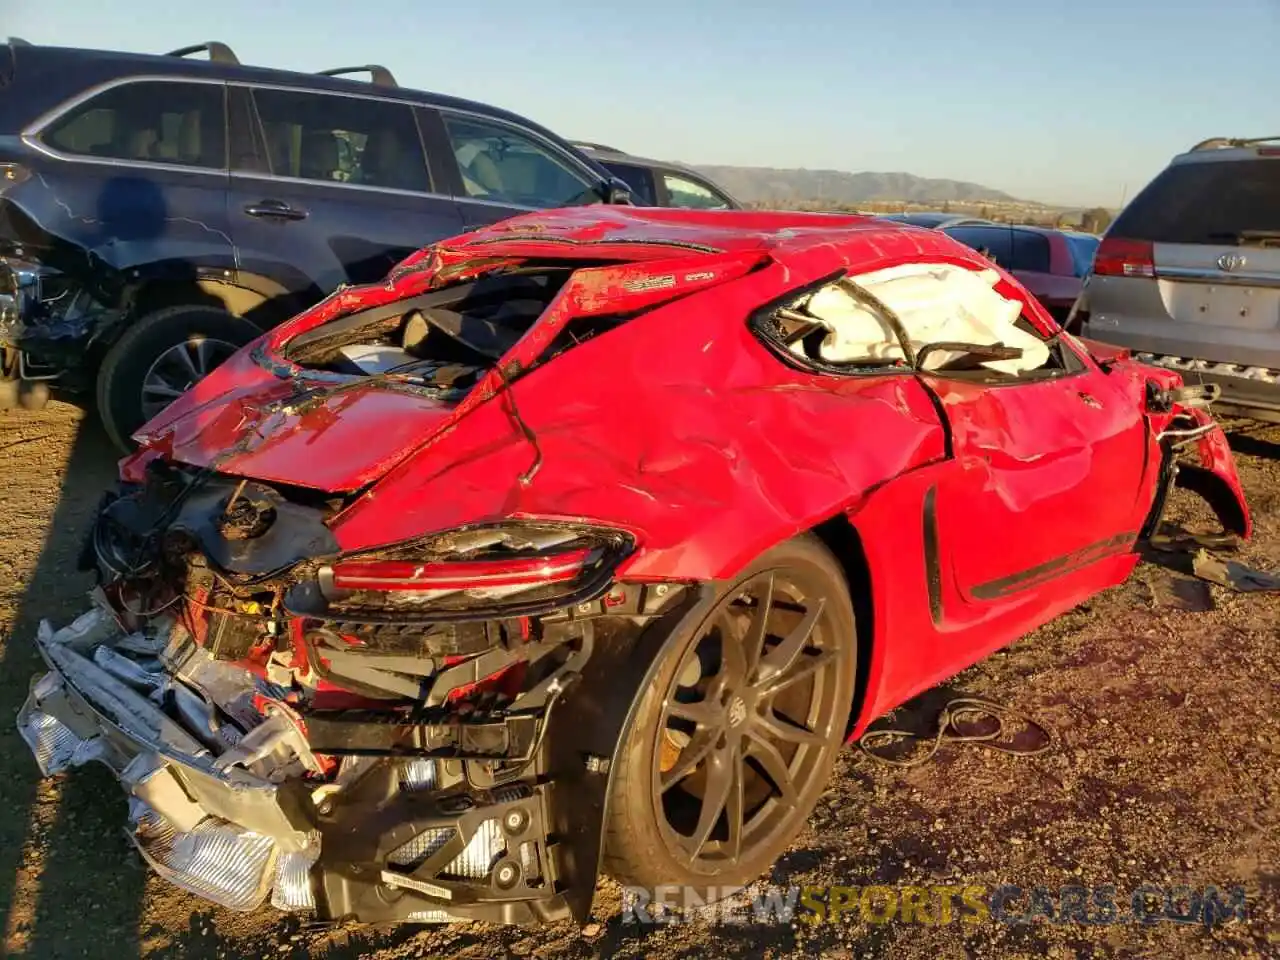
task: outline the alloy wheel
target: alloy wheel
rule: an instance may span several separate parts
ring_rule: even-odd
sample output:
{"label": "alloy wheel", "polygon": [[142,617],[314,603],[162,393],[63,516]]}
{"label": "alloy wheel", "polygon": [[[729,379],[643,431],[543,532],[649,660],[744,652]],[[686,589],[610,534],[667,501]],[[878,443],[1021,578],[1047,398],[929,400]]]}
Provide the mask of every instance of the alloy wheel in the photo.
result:
{"label": "alloy wheel", "polygon": [[719,602],[692,642],[667,692],[657,733],[652,781],[654,807],[665,844],[677,860],[696,873],[713,873],[752,859],[756,853],[784,841],[797,831],[828,771],[831,753],[839,749],[848,704],[841,701],[839,680],[845,657],[852,655],[853,637],[841,636],[824,599],[824,578],[797,570],[770,570],[757,574]]}

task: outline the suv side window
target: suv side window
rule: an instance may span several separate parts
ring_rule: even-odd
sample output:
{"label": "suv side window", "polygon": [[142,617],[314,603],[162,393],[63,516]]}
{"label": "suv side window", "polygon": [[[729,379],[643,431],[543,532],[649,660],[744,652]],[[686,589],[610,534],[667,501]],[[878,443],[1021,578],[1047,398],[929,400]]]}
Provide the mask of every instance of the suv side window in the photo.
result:
{"label": "suv side window", "polygon": [[1010,228],[999,226],[958,226],[945,229],[943,232],[967,246],[986,254],[1000,266],[1008,268],[1013,258],[1013,247]]}
{"label": "suv side window", "polygon": [[1016,271],[1050,273],[1051,253],[1049,241],[1044,235],[1030,231],[1014,229],[1012,233],[1012,255],[1007,268]]}
{"label": "suv side window", "polygon": [[670,205],[674,207],[697,209],[727,209],[731,206],[726,199],[705,185],[680,175],[668,172],[663,174],[663,179],[668,195]]}
{"label": "suv side window", "polygon": [[254,88],[253,97],[264,135],[272,175],[329,183],[341,183],[427,193],[431,188],[424,151],[411,105],[401,103],[329,94]]}
{"label": "suv side window", "polygon": [[512,127],[490,120],[441,112],[449,140],[457,161],[466,198],[538,208],[554,208],[573,204],[593,190],[593,185],[546,146]]}
{"label": "suv side window", "polygon": [[631,188],[636,206],[657,206],[653,173],[648,168],[614,161],[601,159],[599,163],[613,174],[623,180]]}
{"label": "suv side window", "polygon": [[224,101],[225,87],[221,84],[186,83],[163,81],[134,81],[107,89],[53,122],[41,135],[44,142],[58,151],[75,156],[138,162],[162,163],[221,170],[226,166]]}

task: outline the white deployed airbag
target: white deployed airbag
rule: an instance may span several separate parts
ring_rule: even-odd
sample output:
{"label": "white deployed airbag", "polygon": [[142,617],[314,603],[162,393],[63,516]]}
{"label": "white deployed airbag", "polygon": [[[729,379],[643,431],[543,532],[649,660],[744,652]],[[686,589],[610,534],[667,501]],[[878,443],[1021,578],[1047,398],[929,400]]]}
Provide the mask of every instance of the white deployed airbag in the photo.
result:
{"label": "white deployed airbag", "polygon": [[[928,344],[947,341],[1021,348],[1023,356],[1012,360],[986,361],[981,366],[994,371],[1016,374],[1041,367],[1049,360],[1049,347],[1037,337],[1014,326],[1021,313],[1021,304],[997,293],[993,288],[1000,276],[993,270],[978,271],[946,264],[909,264],[851,277],[852,281],[890,308],[900,320],[914,351]],[[902,360],[904,354],[891,326],[875,309],[858,301],[847,285],[831,284],[811,295],[804,309],[829,330],[819,349],[822,359],[835,363],[866,359]],[[926,359],[926,366],[932,370],[964,354],[960,352],[932,351]],[[803,344],[795,343],[792,351],[803,354]]]}

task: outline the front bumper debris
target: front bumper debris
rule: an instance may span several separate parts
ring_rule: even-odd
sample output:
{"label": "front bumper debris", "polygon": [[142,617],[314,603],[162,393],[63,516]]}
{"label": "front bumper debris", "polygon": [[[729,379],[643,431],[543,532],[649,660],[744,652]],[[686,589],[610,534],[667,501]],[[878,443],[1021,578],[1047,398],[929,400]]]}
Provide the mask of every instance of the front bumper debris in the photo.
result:
{"label": "front bumper debris", "polygon": [[114,633],[107,614],[94,610],[58,633],[42,622],[36,642],[51,671],[36,679],[18,717],[18,727],[45,777],[95,760],[113,771],[130,797],[131,839],[145,859],[162,875],[176,884],[233,910],[253,910],[271,893],[276,906],[310,908],[315,906],[309,887],[300,890],[298,874],[318,856],[319,838],[304,815],[304,799],[286,785],[269,782],[239,767],[219,769],[211,752],[137,689],[100,666],[101,657],[84,656],[87,649],[111,649],[100,644]]}
{"label": "front bumper debris", "polygon": [[[547,831],[547,784],[523,781],[480,791],[450,783],[447,762],[424,758],[345,757],[337,777],[326,780],[314,773],[321,765],[303,739],[284,735],[295,729],[273,714],[241,736],[217,743],[218,729],[198,711],[182,710],[180,722],[161,706],[157,690],[181,683],[201,694],[221,682],[216,715],[229,714],[227,694],[236,667],[213,661],[177,628],[169,638],[122,631],[108,611],[96,608],[59,631],[42,622],[36,643],[50,670],[34,680],[16,725],[45,777],[94,761],[111,768],[129,797],[130,839],[156,872],[179,887],[232,910],[252,911],[268,900],[279,910],[312,912],[322,919],[352,918],[370,922],[443,922],[472,919],[522,923],[568,916]],[[268,682],[245,674],[246,694],[260,704],[272,691]]]}

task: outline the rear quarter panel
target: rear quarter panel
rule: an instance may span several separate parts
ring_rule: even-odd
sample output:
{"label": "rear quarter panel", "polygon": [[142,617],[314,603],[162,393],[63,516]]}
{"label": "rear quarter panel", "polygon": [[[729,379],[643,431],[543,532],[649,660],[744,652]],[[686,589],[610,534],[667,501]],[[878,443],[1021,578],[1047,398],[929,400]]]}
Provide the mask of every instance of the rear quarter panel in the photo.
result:
{"label": "rear quarter panel", "polygon": [[[334,531],[344,549],[362,549],[463,524],[514,516],[564,517],[614,525],[634,532],[640,547],[620,573],[630,579],[715,579],[731,575],[768,547],[846,509],[869,490],[906,471],[944,455],[943,431],[925,391],[912,376],[826,377],[788,367],[759,342],[746,326],[749,313],[792,283],[778,265],[709,292],[667,305],[567,351],[473,411],[393,471],[339,518]],[[515,420],[511,398],[538,445],[527,441]]]}

